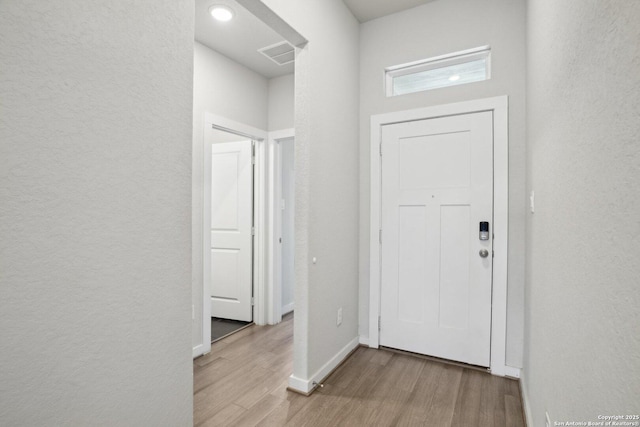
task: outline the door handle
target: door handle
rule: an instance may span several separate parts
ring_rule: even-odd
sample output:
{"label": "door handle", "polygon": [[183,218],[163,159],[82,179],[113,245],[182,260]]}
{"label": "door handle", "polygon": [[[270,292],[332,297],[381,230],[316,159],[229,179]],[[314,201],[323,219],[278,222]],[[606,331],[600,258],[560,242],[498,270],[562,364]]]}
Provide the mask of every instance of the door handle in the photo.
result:
{"label": "door handle", "polygon": [[480,257],[484,258],[488,257],[489,253],[487,249],[481,249],[479,252]]}

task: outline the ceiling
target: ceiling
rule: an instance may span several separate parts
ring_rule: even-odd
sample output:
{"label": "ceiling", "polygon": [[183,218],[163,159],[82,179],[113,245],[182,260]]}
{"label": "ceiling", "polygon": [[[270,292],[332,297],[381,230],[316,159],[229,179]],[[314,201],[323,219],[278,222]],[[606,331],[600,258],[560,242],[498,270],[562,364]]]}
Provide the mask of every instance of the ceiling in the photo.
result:
{"label": "ceiling", "polygon": [[[257,51],[259,49],[284,41],[282,37],[234,0],[195,0],[195,40],[267,78],[271,78],[294,73],[294,63],[280,66]],[[358,20],[364,22],[411,8],[435,0],[343,0]],[[213,19],[209,13],[209,9],[213,4],[220,5],[225,5],[231,8],[235,14],[234,18],[228,22],[220,22]]]}
{"label": "ceiling", "polygon": [[353,14],[361,23],[398,12],[408,9],[430,2],[435,0],[343,0]]}
{"label": "ceiling", "polygon": [[[195,40],[246,67],[253,70],[267,78],[271,78],[293,73],[294,69],[293,63],[280,66],[257,51],[257,50],[283,41],[283,37],[278,34],[256,17],[241,6],[234,0],[195,0]],[[235,14],[234,18],[228,22],[220,22],[213,19],[209,13],[209,9],[212,4],[225,5],[231,8]]]}

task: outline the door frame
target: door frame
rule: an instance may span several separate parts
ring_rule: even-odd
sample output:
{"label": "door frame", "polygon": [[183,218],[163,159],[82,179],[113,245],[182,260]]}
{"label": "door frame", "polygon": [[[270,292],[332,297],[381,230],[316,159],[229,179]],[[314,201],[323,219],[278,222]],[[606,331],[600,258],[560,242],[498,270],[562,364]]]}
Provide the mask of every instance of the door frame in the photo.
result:
{"label": "door frame", "polygon": [[267,206],[269,222],[268,227],[269,231],[267,237],[268,256],[267,293],[268,297],[266,319],[268,324],[273,325],[281,322],[282,318],[282,273],[281,269],[282,257],[282,246],[278,240],[282,235],[282,211],[280,207],[282,178],[281,173],[282,160],[280,145],[280,141],[296,137],[293,128],[280,130],[269,132],[267,142],[268,164],[267,179],[270,195]]}
{"label": "door frame", "polygon": [[370,116],[370,216],[369,253],[370,257],[369,272],[369,329],[368,346],[374,348],[379,348],[380,287],[381,257],[380,235],[381,223],[381,159],[380,154],[382,126],[412,121],[456,115],[489,111],[493,111],[493,159],[494,163],[493,190],[493,247],[494,253],[493,270],[491,327],[491,349],[490,372],[495,375],[502,376],[516,374],[506,364],[507,269],[508,231],[508,96],[501,96],[388,113]]}
{"label": "door frame", "polygon": [[[207,238],[207,227],[210,215],[210,204],[206,203],[207,196],[211,191],[211,158],[207,154],[207,132],[214,128],[252,139],[256,141],[254,151],[255,161],[253,179],[253,217],[255,232],[253,244],[253,322],[263,326],[266,322],[266,299],[267,291],[266,287],[267,253],[266,239],[267,229],[267,216],[266,205],[268,193],[266,179],[267,156],[266,149],[268,132],[210,113],[205,113],[203,140],[203,238],[202,303],[202,324],[203,338],[202,349],[197,354],[205,354],[211,351],[211,310],[210,295],[206,280],[210,275],[210,258],[208,254],[210,250],[210,238]],[[194,347],[194,357],[196,356]]]}

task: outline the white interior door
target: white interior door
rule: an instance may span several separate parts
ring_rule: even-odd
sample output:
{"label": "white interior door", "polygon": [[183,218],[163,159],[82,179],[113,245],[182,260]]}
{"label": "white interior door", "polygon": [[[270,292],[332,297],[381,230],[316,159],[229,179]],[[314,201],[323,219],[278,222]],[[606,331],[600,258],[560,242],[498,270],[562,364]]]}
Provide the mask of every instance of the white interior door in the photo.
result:
{"label": "white interior door", "polygon": [[482,366],[490,366],[492,262],[492,231],[486,240],[479,240],[479,222],[487,221],[492,227],[493,179],[493,146],[492,112],[481,112],[382,126],[381,265],[380,345]]}
{"label": "white interior door", "polygon": [[252,191],[253,172],[252,161],[252,140],[245,140],[234,142],[216,143],[211,145],[211,219],[210,223],[211,243],[210,259],[211,297],[211,312],[213,317],[245,321],[252,321],[252,277],[253,247],[252,228],[253,224]]}

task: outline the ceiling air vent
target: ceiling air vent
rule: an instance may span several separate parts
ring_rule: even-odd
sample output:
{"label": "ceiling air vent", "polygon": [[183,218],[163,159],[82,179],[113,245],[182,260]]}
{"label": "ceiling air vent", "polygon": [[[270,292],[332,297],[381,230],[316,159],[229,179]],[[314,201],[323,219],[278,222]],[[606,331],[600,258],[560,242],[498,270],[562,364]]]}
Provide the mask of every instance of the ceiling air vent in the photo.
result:
{"label": "ceiling air vent", "polygon": [[288,64],[294,62],[295,58],[295,49],[292,45],[285,41],[283,41],[257,50],[278,65],[283,65]]}

